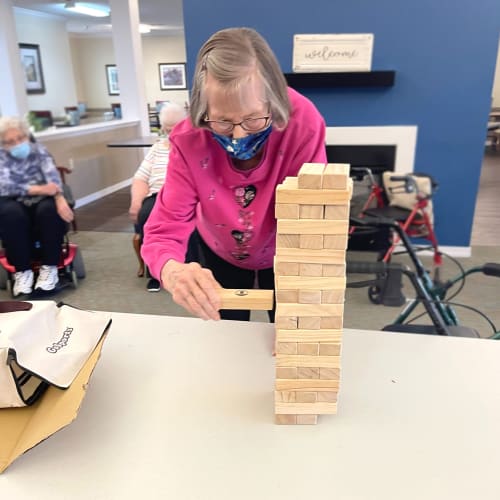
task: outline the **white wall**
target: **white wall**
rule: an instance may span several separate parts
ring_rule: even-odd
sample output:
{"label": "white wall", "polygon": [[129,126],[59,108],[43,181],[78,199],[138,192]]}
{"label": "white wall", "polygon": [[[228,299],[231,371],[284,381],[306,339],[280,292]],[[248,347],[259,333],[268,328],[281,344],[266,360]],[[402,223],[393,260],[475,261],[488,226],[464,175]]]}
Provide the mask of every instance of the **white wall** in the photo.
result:
{"label": "white wall", "polygon": [[493,97],[493,101],[492,106],[495,107],[500,107],[500,39],[499,42],[499,47],[497,55],[497,60],[495,76],[493,87],[492,95]]}
{"label": "white wall", "polygon": [[28,95],[28,106],[30,110],[50,110],[56,116],[64,114],[64,107],[77,104],[72,58],[67,33],[64,22],[58,19],[46,16],[36,16],[19,12],[15,12],[16,29],[19,43],[27,43],[39,45],[46,92],[42,94],[36,94]]}

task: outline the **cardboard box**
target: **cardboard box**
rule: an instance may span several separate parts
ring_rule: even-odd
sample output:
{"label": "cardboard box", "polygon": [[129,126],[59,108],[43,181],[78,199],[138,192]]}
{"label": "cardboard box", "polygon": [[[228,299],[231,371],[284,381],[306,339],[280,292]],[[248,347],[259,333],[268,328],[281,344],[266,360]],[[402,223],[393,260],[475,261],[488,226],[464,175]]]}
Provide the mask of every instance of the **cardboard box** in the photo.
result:
{"label": "cardboard box", "polygon": [[64,390],[50,386],[41,399],[33,405],[28,407],[0,409],[0,474],[4,471],[15,459],[76,419],[79,410],[86,393],[89,380],[98,361],[106,335],[105,333],[83,367],[69,388]]}

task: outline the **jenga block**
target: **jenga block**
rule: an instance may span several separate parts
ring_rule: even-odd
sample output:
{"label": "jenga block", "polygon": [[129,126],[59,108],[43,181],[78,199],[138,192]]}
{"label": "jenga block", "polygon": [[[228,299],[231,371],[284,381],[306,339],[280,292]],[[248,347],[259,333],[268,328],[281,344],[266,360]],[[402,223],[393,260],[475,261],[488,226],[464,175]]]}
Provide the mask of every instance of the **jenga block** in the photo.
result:
{"label": "jenga block", "polygon": [[277,221],[277,230],[278,234],[299,234],[303,235],[320,234],[324,235],[331,234],[347,234],[348,228],[348,220],[346,219],[341,220],[307,219],[281,219]]}
{"label": "jenga block", "polygon": [[296,367],[299,369],[304,367],[315,368],[315,367],[322,368],[340,368],[340,356],[319,356],[297,355],[291,355],[283,354],[285,355],[276,354],[276,366],[283,367]]}
{"label": "jenga block", "polygon": [[297,378],[300,379],[319,379],[320,375],[320,368],[318,367],[297,367]]}
{"label": "jenga block", "polygon": [[317,423],[318,415],[313,415],[306,414],[302,415],[296,415],[296,424],[299,425],[316,425]]}
{"label": "jenga block", "polygon": [[[345,250],[347,246],[348,241],[347,230],[345,234],[338,235],[324,235],[323,242],[323,248]],[[302,234],[299,240],[300,248],[302,248]]]}
{"label": "jenga block", "polygon": [[299,267],[300,267],[299,263],[291,262],[281,262],[279,259],[275,258],[274,269],[276,275],[289,276],[295,276],[299,275]]}
{"label": "jenga block", "polygon": [[[299,297],[299,290],[288,290],[280,289],[276,286],[276,299],[278,303],[289,303],[300,302]],[[321,292],[320,294],[320,298],[319,302],[321,302]]]}
{"label": "jenga block", "polygon": [[[299,354],[298,350],[298,346],[296,342],[277,342],[276,351],[277,354]],[[319,351],[319,344],[317,344],[318,348],[318,353]]]}
{"label": "jenga block", "polygon": [[322,273],[321,275],[325,277],[345,277],[346,273],[346,268],[345,261],[344,263],[336,264],[323,264],[322,269]]}
{"label": "jenga block", "polygon": [[[340,378],[340,368],[333,368],[321,367],[319,370],[319,379],[339,380]],[[303,377],[299,377],[299,372],[297,368],[297,378],[301,378]]]}
{"label": "jenga block", "polygon": [[275,414],[275,423],[279,425],[292,425],[297,424],[297,415],[293,414]]}
{"label": "jenga block", "polygon": [[297,328],[300,329],[315,329],[319,330],[321,327],[321,317],[317,316],[313,316],[315,317],[299,317],[298,319]]}
{"label": "jenga block", "polygon": [[322,317],[321,318],[320,325],[320,329],[341,329],[343,325],[343,316],[342,314],[338,316]]}
{"label": "jenga block", "polygon": [[[324,212],[324,219],[334,219],[332,220],[348,219],[349,215],[349,204],[345,204],[343,205],[325,205]],[[299,209],[299,218],[302,218],[300,208]],[[291,219],[295,217],[289,217]]]}
{"label": "jenga block", "polygon": [[296,343],[296,352],[292,353],[283,353],[286,354],[291,354],[308,355],[312,355],[316,356],[320,354],[320,353],[319,349],[320,345],[319,343],[306,343],[300,342],[302,343]]}
{"label": "jenga block", "polygon": [[[293,401],[281,401],[283,402],[287,402],[308,403],[314,403],[318,400],[317,393],[315,392],[296,392],[298,393],[293,392],[294,396],[294,397]],[[325,401],[325,399],[322,400]]]}
{"label": "jenga block", "polygon": [[285,342],[341,342],[342,338],[342,329],[297,329],[293,330],[283,329],[276,329],[276,335],[279,340]]}
{"label": "jenga block", "polygon": [[[334,342],[330,343],[322,342],[317,345],[319,345],[319,354],[327,356],[340,356],[341,348],[341,342]],[[295,344],[297,352],[297,354],[302,354],[298,348],[299,344]]]}
{"label": "jenga block", "polygon": [[[299,219],[324,219],[324,205],[299,205]],[[292,219],[295,217],[281,217],[284,219]]]}
{"label": "jenga block", "polygon": [[319,402],[315,403],[276,403],[275,408],[276,415],[277,414],[337,414],[337,403]]}
{"label": "jenga block", "polygon": [[299,248],[300,242],[300,234],[284,234],[278,233],[276,236],[276,248]]}
{"label": "jenga block", "polygon": [[[286,379],[288,380],[293,379],[297,379],[298,376],[297,367],[277,367],[276,370],[276,378],[279,379]],[[319,377],[319,372],[318,375]]]}
{"label": "jenga block", "polygon": [[288,203],[332,205],[336,205],[340,204],[344,205],[349,202],[352,192],[352,184],[347,190],[321,189],[299,189],[296,180],[294,181],[292,177],[289,183],[283,184],[277,186],[276,193],[276,203]]}
{"label": "jenga block", "polygon": [[[303,304],[307,304],[322,303],[322,292],[319,290],[294,290],[297,294],[297,302]],[[291,302],[293,301],[288,301]]]}
{"label": "jenga block", "polygon": [[299,234],[299,248],[304,249],[322,249],[324,246],[323,241],[325,236],[321,234],[315,235],[307,235]]}
{"label": "jenga block", "polygon": [[[317,401],[320,402],[326,402],[337,403],[338,393],[333,391],[322,391],[316,393],[317,395]],[[295,395],[295,401],[298,402],[305,402],[307,401],[302,401],[297,399],[297,394],[301,394],[299,393],[294,393]]]}
{"label": "jenga block", "polygon": [[317,392],[322,391],[338,391],[340,383],[338,378],[334,380],[330,379],[299,379],[295,378],[294,380],[286,379],[276,379],[276,390],[293,391],[299,392],[300,391],[313,391]]}
{"label": "jenga block", "polygon": [[298,320],[297,316],[289,316],[277,313],[281,304],[277,304],[275,319],[275,325],[277,329],[293,330],[298,328]]}
{"label": "jenga block", "polygon": [[345,294],[344,289],[332,289],[328,290],[321,290],[321,303],[326,304],[344,304],[344,298]]}
{"label": "jenga block", "polygon": [[273,290],[257,290],[251,289],[247,290],[225,289],[219,289],[218,292],[221,299],[221,309],[233,309],[262,310],[271,310],[273,307]]}
{"label": "jenga block", "polygon": [[345,276],[339,277],[308,276],[307,276],[278,276],[277,282],[278,288],[289,289],[307,290],[328,289],[333,289],[344,290],[346,285],[346,280]]}
{"label": "jenga block", "polygon": [[[283,402],[287,403],[296,402],[296,395],[295,391],[275,391],[275,402]],[[299,401],[302,402],[315,402],[313,401]]]}
{"label": "jenga block", "polygon": [[325,165],[317,163],[304,163],[298,173],[298,189],[322,189],[322,178],[323,172]]}
{"label": "jenga block", "polygon": [[284,249],[277,248],[276,253],[279,260],[283,262],[313,263],[318,264],[336,264],[345,265],[345,250],[323,249],[322,250],[310,249],[306,250],[297,248],[282,248]]}
{"label": "jenga block", "polygon": [[300,215],[299,205],[295,203],[279,203],[275,205],[275,215],[276,219],[298,219]]}
{"label": "jenga block", "polygon": [[328,317],[342,315],[344,307],[343,304],[288,304],[278,304],[276,314],[286,316],[309,317]]}
{"label": "jenga block", "polygon": [[337,189],[344,190],[348,188],[348,184],[350,180],[349,176],[350,166],[349,164],[327,164],[324,169],[323,174],[323,180],[322,185],[323,189]]}
{"label": "jenga block", "polygon": [[323,271],[323,267],[322,264],[308,263],[297,263],[299,266],[299,275],[302,276],[322,276]]}

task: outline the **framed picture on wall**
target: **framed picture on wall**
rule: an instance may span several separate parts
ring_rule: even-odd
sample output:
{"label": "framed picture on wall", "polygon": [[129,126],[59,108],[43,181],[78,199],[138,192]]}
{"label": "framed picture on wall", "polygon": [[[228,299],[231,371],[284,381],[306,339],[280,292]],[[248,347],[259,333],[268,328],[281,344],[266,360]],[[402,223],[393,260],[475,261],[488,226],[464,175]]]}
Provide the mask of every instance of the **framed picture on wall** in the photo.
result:
{"label": "framed picture on wall", "polygon": [[118,74],[116,65],[108,64],[105,66],[106,70],[106,74],[108,94],[111,95],[120,95],[118,80]]}
{"label": "framed picture on wall", "polygon": [[186,81],[186,67],[185,63],[159,63],[160,90],[181,90],[187,88]]}
{"label": "framed picture on wall", "polygon": [[31,44],[21,43],[19,44],[21,61],[24,72],[26,90],[28,94],[41,94],[45,93],[45,89],[41,59],[39,45]]}

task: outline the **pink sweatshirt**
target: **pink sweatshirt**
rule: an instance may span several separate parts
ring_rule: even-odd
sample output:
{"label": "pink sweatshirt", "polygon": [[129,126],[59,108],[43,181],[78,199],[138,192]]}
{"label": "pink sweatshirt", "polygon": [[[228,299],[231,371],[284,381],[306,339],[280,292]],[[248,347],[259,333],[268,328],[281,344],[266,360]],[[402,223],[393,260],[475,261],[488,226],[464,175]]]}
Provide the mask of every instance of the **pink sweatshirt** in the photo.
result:
{"label": "pink sweatshirt", "polygon": [[264,147],[264,154],[258,166],[246,172],[236,170],[227,154],[206,129],[192,127],[189,118],[178,124],[170,136],[171,149],[165,184],[160,191],[153,209],[145,226],[145,235],[141,253],[153,276],[159,277],[164,264],[171,258],[184,263],[188,239],[195,226],[206,244],[221,258],[238,267],[254,270],[272,267],[275,252],[276,220],[274,215],[275,189],[287,176],[295,176],[302,165],[309,162],[326,163],[325,132],[324,120],[312,103],[293,89],[288,89],[292,110],[288,126],[282,131],[273,129]]}

